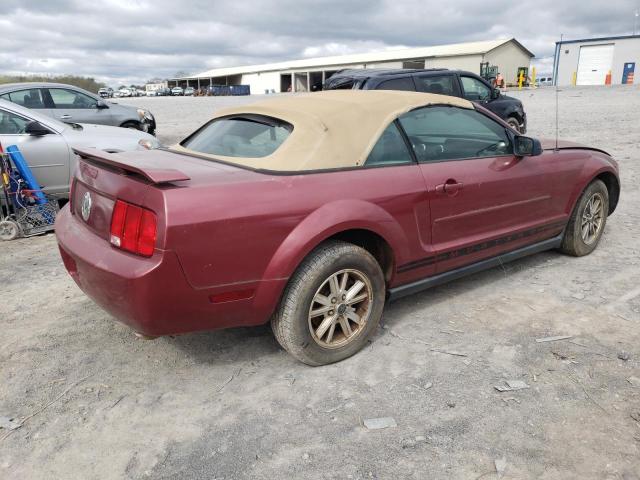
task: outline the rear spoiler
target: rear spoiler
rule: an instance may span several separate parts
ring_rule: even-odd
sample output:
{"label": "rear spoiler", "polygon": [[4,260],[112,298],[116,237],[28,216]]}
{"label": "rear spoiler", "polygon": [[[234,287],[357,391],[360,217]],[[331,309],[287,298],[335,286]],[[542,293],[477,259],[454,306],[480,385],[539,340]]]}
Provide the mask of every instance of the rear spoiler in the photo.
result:
{"label": "rear spoiler", "polygon": [[138,164],[128,163],[127,160],[117,155],[93,148],[84,148],[86,149],[73,148],[73,151],[82,158],[94,163],[106,165],[122,170],[126,172],[139,175],[154,184],[159,184],[177,181],[189,180],[191,178],[179,170],[173,169],[159,168],[145,164]]}

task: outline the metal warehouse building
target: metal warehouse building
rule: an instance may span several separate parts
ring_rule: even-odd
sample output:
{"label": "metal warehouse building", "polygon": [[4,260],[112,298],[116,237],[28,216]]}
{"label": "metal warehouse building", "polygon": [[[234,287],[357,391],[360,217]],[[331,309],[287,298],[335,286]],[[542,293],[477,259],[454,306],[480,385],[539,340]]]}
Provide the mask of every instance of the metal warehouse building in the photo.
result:
{"label": "metal warehouse building", "polygon": [[633,84],[633,76],[636,65],[640,60],[640,35],[626,36],[595,38],[557,42],[554,60],[554,78],[557,85],[605,85],[610,71],[611,76],[609,80],[611,84]]}
{"label": "metal warehouse building", "polygon": [[193,76],[171,79],[170,86],[190,86],[198,88],[216,85],[250,85],[252,94],[283,92],[291,91],[296,92],[311,91],[312,87],[320,85],[335,72],[349,68],[437,68],[460,69],[480,74],[481,64],[486,64],[490,67],[495,66],[508,83],[516,84],[518,67],[529,67],[533,54],[515,39],[507,39],[405,49],[387,50],[377,52],[297,60],[277,63],[249,66],[213,69]]}

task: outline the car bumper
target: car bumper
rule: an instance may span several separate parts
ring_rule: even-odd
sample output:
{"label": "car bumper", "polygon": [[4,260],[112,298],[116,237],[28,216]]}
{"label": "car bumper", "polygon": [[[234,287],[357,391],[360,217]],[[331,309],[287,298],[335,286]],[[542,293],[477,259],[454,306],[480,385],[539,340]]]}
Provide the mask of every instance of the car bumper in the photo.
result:
{"label": "car bumper", "polygon": [[173,251],[156,249],[152,257],[146,258],[124,252],[113,247],[104,239],[96,235],[65,206],[56,219],[56,235],[62,259],[67,270],[81,290],[97,304],[121,322],[142,334],[150,336],[159,336],[238,326],[247,326],[265,323],[269,318],[285,282],[281,280],[249,282],[232,286],[233,291],[253,292],[251,297],[239,300],[214,303],[211,298],[229,292],[230,287],[226,285],[208,288],[194,288],[188,283],[177,256]]}

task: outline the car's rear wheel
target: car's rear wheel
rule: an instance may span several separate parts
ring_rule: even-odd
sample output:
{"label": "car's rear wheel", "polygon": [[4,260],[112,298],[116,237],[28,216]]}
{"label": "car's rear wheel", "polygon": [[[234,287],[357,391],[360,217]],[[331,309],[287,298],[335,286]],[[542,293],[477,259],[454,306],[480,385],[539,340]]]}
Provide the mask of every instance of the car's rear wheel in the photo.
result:
{"label": "car's rear wheel", "polygon": [[285,350],[304,363],[314,366],[329,364],[348,358],[360,350],[375,331],[381,318],[385,300],[385,284],[383,274],[379,264],[369,252],[352,244],[336,241],[323,243],[304,260],[288,283],[279,306],[272,319],[272,327],[277,340]]}
{"label": "car's rear wheel", "polygon": [[516,117],[510,116],[507,120],[507,124],[513,128],[516,132],[521,133],[521,129],[520,122]]}
{"label": "car's rear wheel", "polygon": [[576,205],[566,228],[561,249],[565,253],[575,256],[582,256],[590,253],[597,247],[604,230],[609,210],[609,195],[605,184],[600,180],[594,180],[583,192]]}

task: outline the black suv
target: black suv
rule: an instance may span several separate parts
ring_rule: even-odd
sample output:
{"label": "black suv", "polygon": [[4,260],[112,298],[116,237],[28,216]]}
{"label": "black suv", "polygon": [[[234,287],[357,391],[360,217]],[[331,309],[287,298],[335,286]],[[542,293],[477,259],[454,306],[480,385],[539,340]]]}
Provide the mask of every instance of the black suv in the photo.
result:
{"label": "black suv", "polygon": [[499,89],[495,89],[486,81],[477,75],[466,71],[442,69],[350,69],[337,72],[328,79],[323,86],[323,90],[346,89],[385,90],[394,90],[415,91],[461,97],[480,104],[501,118],[522,134],[526,133],[526,115],[521,102],[517,99],[502,94]]}

